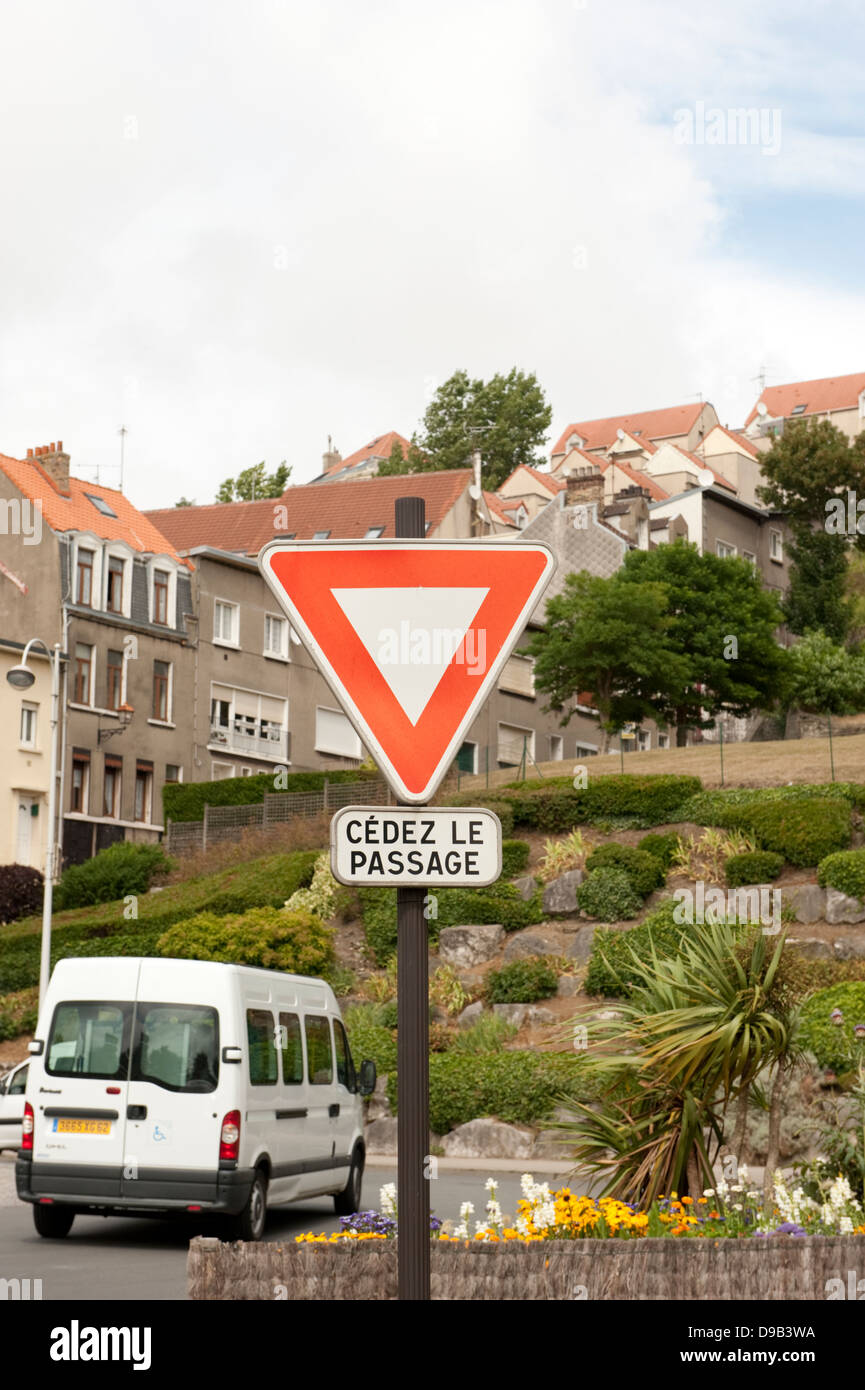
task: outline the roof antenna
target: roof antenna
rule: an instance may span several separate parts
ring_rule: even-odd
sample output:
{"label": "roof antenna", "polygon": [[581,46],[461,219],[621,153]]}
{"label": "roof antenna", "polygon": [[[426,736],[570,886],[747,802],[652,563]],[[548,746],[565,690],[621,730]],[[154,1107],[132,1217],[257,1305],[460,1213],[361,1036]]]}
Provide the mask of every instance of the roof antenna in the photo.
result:
{"label": "roof antenna", "polygon": [[[125,441],[125,437],[128,431],[125,425],[120,427],[118,433],[120,437],[120,480],[119,489],[122,494],[123,491],[124,469]],[[97,473],[97,482],[98,480],[98,471]]]}

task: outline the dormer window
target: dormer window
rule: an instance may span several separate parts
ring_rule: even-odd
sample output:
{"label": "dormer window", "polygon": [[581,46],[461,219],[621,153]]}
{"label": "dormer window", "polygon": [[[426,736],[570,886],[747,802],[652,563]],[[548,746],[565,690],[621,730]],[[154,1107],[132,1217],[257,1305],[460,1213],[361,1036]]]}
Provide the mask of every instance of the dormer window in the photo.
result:
{"label": "dormer window", "polygon": [[101,496],[84,492],[85,496],[101,515],[111,518],[117,519],[117,514]]}
{"label": "dormer window", "polygon": [[791,416],[795,416],[803,414],[807,407],[807,403],[798,403],[791,409]]}

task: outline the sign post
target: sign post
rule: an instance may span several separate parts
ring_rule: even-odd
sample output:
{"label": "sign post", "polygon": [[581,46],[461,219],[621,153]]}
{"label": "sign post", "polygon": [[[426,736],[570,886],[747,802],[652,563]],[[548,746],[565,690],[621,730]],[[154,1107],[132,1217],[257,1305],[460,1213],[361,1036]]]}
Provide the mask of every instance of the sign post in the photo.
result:
{"label": "sign post", "polygon": [[398,930],[398,1161],[399,1299],[416,1301],[430,1298],[428,919],[435,911],[426,889],[449,884],[481,885],[495,881],[501,870],[501,825],[486,808],[445,808],[428,806],[538,603],[555,567],[547,547],[515,541],[426,541],[424,500],[408,497],[395,501],[395,540],[298,542],[273,540],[258,557],[261,573],[396,795],[397,808],[345,807],[334,816],[330,832],[333,875],[345,883],[385,883],[396,887]]}

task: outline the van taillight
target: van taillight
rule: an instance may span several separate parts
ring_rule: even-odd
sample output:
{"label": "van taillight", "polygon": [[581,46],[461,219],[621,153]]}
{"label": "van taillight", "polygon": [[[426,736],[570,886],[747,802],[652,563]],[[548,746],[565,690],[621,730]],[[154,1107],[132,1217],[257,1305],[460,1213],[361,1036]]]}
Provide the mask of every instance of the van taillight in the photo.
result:
{"label": "van taillight", "polygon": [[222,1122],[220,1137],[219,1160],[238,1160],[241,1116],[239,1110],[233,1110],[225,1115]]}
{"label": "van taillight", "polygon": [[33,1108],[29,1103],[25,1102],[24,1113],[22,1123],[22,1140],[21,1147],[22,1151],[33,1151],[34,1115]]}

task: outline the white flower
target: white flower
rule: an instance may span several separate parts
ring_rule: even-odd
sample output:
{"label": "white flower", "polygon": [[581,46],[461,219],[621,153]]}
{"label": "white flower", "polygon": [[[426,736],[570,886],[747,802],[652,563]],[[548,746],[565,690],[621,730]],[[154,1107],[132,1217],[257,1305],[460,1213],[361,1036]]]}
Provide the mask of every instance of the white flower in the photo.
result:
{"label": "white flower", "polygon": [[493,1192],[496,1190],[497,1184],[495,1180],[490,1176],[486,1181],[485,1186],[488,1191]]}
{"label": "white flower", "polygon": [[743,1211],[743,1205],[744,1204],[740,1203],[733,1204],[733,1209],[737,1211]]}
{"label": "white flower", "polygon": [[396,1217],[397,1201],[397,1188],[395,1183],[390,1183],[382,1186],[380,1190],[379,1203],[382,1214],[394,1218]]}
{"label": "white flower", "polygon": [[743,1185],[747,1185],[749,1174],[748,1165],[742,1164],[739,1169],[739,1176]]}
{"label": "white flower", "polygon": [[715,1195],[715,1189],[705,1189],[702,1195],[708,1198]]}
{"label": "white flower", "polygon": [[853,1223],[850,1217],[845,1215],[840,1218],[839,1227],[839,1233],[842,1235],[852,1235],[854,1230]]}

